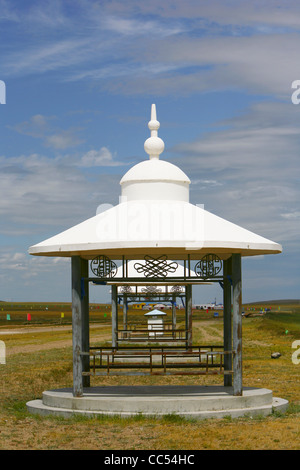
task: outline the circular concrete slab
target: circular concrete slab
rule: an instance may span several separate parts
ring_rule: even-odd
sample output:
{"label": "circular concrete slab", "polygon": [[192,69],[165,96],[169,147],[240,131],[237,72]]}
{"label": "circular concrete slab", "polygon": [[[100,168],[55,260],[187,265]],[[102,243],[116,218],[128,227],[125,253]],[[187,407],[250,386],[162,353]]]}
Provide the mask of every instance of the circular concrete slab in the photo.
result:
{"label": "circular concrete slab", "polygon": [[93,416],[101,414],[106,415],[117,415],[125,417],[141,414],[147,416],[161,416],[169,414],[174,414],[190,418],[197,418],[222,417],[226,416],[237,417],[247,415],[251,416],[271,414],[275,409],[283,412],[287,408],[288,402],[282,399],[273,397],[272,391],[267,389],[245,388],[242,396],[234,396],[231,387],[213,386],[103,386],[86,388],[82,397],[73,397],[72,389],[62,389],[43,392],[43,400],[34,400],[27,403],[28,412],[46,415],[51,414],[69,416],[77,413],[84,415]]}

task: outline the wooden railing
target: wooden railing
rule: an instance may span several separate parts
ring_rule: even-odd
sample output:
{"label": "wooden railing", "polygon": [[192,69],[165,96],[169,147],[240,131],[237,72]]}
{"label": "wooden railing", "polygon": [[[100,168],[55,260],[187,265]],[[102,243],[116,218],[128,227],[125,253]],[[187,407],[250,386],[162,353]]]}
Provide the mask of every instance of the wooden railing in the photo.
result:
{"label": "wooden railing", "polygon": [[188,330],[182,329],[170,329],[172,328],[164,329],[160,329],[156,328],[151,329],[145,328],[136,328],[131,330],[125,329],[119,329],[116,334],[117,334],[117,342],[131,342],[129,341],[138,342],[151,342],[182,341],[186,341],[187,335]]}

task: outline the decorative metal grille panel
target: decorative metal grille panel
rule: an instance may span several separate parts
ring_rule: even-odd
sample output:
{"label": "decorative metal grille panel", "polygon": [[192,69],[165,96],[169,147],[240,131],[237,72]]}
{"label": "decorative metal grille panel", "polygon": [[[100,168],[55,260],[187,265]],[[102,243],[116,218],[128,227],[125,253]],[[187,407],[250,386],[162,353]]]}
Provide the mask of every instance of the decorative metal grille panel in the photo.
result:
{"label": "decorative metal grille panel", "polygon": [[162,289],[157,287],[158,286],[149,286],[142,288],[142,292],[149,293],[153,294],[158,293],[162,291]]}
{"label": "decorative metal grille panel", "polygon": [[182,293],[183,291],[183,287],[178,285],[174,285],[173,287],[172,285],[171,291],[174,293]]}
{"label": "decorative metal grille panel", "polygon": [[148,255],[144,256],[145,264],[137,263],[133,264],[135,269],[138,273],[143,273],[146,278],[153,278],[157,277],[164,278],[170,273],[174,273],[177,269],[179,265],[175,262],[167,262],[167,256],[163,255],[157,258],[154,258]]}
{"label": "decorative metal grille panel", "polygon": [[216,255],[214,254],[209,254],[205,256],[195,265],[195,272],[197,276],[202,278],[205,279],[216,276],[221,270],[222,268],[222,262],[220,258]]}
{"label": "decorative metal grille panel", "polygon": [[115,276],[117,272],[117,265],[107,257],[102,255],[100,255],[92,260],[90,265],[92,271],[96,276],[101,277],[111,278]]}
{"label": "decorative metal grille panel", "polygon": [[121,288],[121,292],[126,294],[127,293],[132,293],[133,291],[133,289],[129,286],[122,286]]}

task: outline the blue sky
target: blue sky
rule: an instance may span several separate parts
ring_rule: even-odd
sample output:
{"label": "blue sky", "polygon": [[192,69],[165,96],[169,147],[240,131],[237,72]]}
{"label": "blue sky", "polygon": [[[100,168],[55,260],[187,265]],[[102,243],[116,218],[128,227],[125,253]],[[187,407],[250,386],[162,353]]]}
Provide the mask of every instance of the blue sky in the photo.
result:
{"label": "blue sky", "polygon": [[[179,166],[191,179],[190,199],[192,203],[201,204],[209,211],[283,245],[283,254],[243,260],[243,301],[291,298],[299,298],[300,142],[300,106],[291,103],[292,81],[300,79],[299,47],[300,31],[300,6],[298,1],[175,0],[153,1],[136,0],[60,0],[18,1],[0,0],[0,79],[6,83],[6,104],[0,104],[0,221],[0,300],[23,301],[70,301],[70,261],[65,259],[32,257],[27,254],[28,247],[95,215],[98,204],[118,202],[121,176],[133,165],[147,158],[143,146],[149,135],[150,104],[156,103],[160,128],[159,134],[165,143],[165,150],[161,157]],[[222,300],[220,287],[195,289],[194,301]],[[108,300],[108,295],[93,287],[91,301]]]}

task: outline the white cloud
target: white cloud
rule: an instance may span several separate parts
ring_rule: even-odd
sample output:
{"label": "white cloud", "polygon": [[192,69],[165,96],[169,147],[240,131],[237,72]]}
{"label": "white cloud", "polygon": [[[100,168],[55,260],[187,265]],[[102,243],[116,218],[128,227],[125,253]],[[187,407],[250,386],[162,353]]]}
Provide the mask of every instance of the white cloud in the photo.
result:
{"label": "white cloud", "polygon": [[[18,23],[25,22],[23,45],[2,50],[2,66],[8,76],[17,76],[35,73],[56,72],[56,79],[63,81],[94,80],[99,87],[116,93],[186,94],[205,91],[231,89],[245,90],[252,93],[271,94],[286,98],[290,93],[290,83],[300,77],[300,68],[297,61],[300,24],[299,16],[300,6],[291,0],[283,4],[275,1],[264,4],[258,1],[250,2],[230,1],[225,3],[218,0],[209,2],[191,1],[165,1],[163,5],[153,0],[149,5],[131,0],[124,5],[118,1],[101,3],[101,9],[97,2],[80,2],[76,4],[77,10],[68,13],[62,1],[46,2],[45,9],[37,5],[19,14]],[[33,33],[39,34],[39,41],[33,44],[28,35],[30,24]],[[34,19],[34,12],[45,29],[45,34],[41,36],[39,22]],[[56,36],[49,36],[55,23],[58,31]]]}
{"label": "white cloud", "polygon": [[[266,3],[256,0],[249,2],[212,0],[208,2],[196,0],[166,0],[162,3],[155,0],[149,3],[131,0],[124,5],[124,1],[100,2],[75,1],[75,10],[70,12],[60,0],[44,2],[43,7],[37,4],[25,9],[13,9],[9,3],[2,0],[4,18],[14,18],[21,31],[23,25],[23,42],[2,51],[2,67],[8,75],[42,74],[56,70],[58,80],[98,80],[101,87],[121,93],[143,93],[148,92],[158,94],[198,92],[215,89],[237,88],[263,94],[274,93],[282,97],[289,93],[291,81],[297,79],[300,72],[297,60],[300,24],[300,6],[293,0],[282,2],[274,0]],[[32,41],[32,34],[38,34],[39,41]],[[58,33],[52,36],[54,24]],[[41,26],[45,30],[41,36]]]}
{"label": "white cloud", "polygon": [[[114,74],[120,75],[120,62],[124,67],[126,62],[135,63],[133,50],[138,46],[140,41],[157,39],[173,36],[183,32],[184,28],[178,20],[170,22],[157,18],[150,20],[142,16],[136,17],[125,17],[107,12],[104,4],[100,11],[96,2],[91,5],[81,1],[72,12],[64,12],[64,3],[56,1],[57,7],[49,2],[42,8],[36,5],[27,11],[18,11],[18,23],[21,31],[23,24],[22,42],[13,47],[3,50],[2,57],[2,66],[8,76],[23,76],[29,74],[43,74],[54,71],[59,73],[59,80],[71,79],[94,76],[97,69],[97,76],[101,78],[101,69],[105,70],[103,78],[109,75],[109,69]],[[39,41],[31,41],[36,34]],[[53,37],[53,28],[54,24],[57,30]],[[134,66],[130,70],[134,75]],[[113,61],[115,66],[110,67]],[[44,28],[42,35],[40,29]],[[15,41],[12,37],[11,44]]]}
{"label": "white cloud", "polygon": [[[237,37],[220,35],[216,36],[189,37],[185,35],[170,39],[166,38],[157,43],[151,42],[145,43],[142,48],[135,48],[135,60],[136,64],[143,63],[145,70],[147,65],[153,65],[164,64],[165,70],[156,77],[144,75],[143,80],[138,77],[130,76],[127,81],[118,82],[120,89],[123,93],[145,93],[149,92],[161,95],[180,93],[181,96],[188,95],[199,92],[222,90],[238,90],[267,95],[275,95],[280,98],[290,99],[291,93],[291,83],[300,76],[300,68],[296,60],[299,37],[298,33],[283,34],[241,36]],[[116,89],[117,78],[106,84],[107,89]],[[169,65],[171,72],[167,70]]]}
{"label": "white cloud", "polygon": [[70,39],[60,40],[49,44],[48,40],[46,44],[23,46],[23,49],[8,53],[7,55],[3,54],[4,67],[8,75],[22,75],[34,73],[43,73],[80,64],[85,61],[87,57],[86,53],[87,49],[90,49],[90,39],[74,39]]}
{"label": "white cloud", "polygon": [[[21,25],[26,28],[29,24],[32,28],[33,24],[37,28],[57,27],[59,25],[66,27],[68,18],[62,11],[63,3],[59,0],[44,0],[42,5],[39,3],[33,3],[31,4],[27,3],[24,9],[18,8],[9,0],[0,0],[0,20],[8,20]],[[21,8],[23,5],[19,4]]]}
{"label": "white cloud", "polygon": [[36,154],[26,155],[11,158],[0,157],[0,169],[1,191],[0,206],[1,228],[0,233],[9,234],[35,233],[40,232],[42,228],[51,227],[54,232],[73,225],[94,215],[99,204],[106,202],[115,203],[118,197],[117,190],[120,176],[99,174],[96,181],[94,175],[83,174],[76,165],[78,158],[74,161],[70,156],[50,158]]}
{"label": "white cloud", "polygon": [[114,16],[107,15],[101,18],[101,25],[103,28],[113,32],[119,34],[126,36],[140,36],[149,35],[157,37],[163,37],[172,36],[182,32],[186,29],[177,22],[173,24],[171,23],[163,22],[160,20],[149,20],[130,18],[125,18]]}
{"label": "white cloud", "polygon": [[70,300],[70,258],[57,258],[37,257],[31,256],[26,253],[26,247],[22,247],[23,251],[16,251],[16,248],[9,246],[2,246],[0,250],[0,277],[2,288],[0,300],[5,301],[50,301],[54,299],[58,302],[60,297],[62,301]]}
{"label": "white cloud", "polygon": [[79,145],[85,141],[79,138],[78,139],[77,131],[76,131],[72,129],[71,130],[67,130],[59,132],[55,134],[50,135],[45,138],[45,142],[47,146],[52,147],[56,149],[64,149],[72,147]]}
{"label": "white cloud", "polygon": [[[300,131],[296,124],[297,120],[298,108],[291,104],[270,103],[266,102],[254,105],[242,115],[220,123],[221,130],[216,126],[200,139],[175,146],[171,151],[179,154],[181,163],[184,158],[186,173],[193,175],[192,196],[193,202],[205,204],[205,208],[252,231],[289,246],[293,246],[298,242],[300,230],[299,206],[300,192],[298,171],[299,163]],[[218,187],[215,182],[221,183]]]}
{"label": "white cloud", "polygon": [[223,183],[220,182],[215,180],[211,180],[207,179],[208,180],[202,179],[196,179],[192,178],[191,180],[191,184],[194,185],[200,185],[212,187],[217,186],[222,186]]}
{"label": "white cloud", "polygon": [[131,0],[124,4],[123,0],[113,0],[108,2],[107,7],[110,11],[118,11],[122,14],[141,14],[145,15],[150,14],[158,14],[161,18],[176,19],[193,19],[202,27],[210,28],[213,23],[218,24],[224,24],[233,28],[235,26],[259,26],[263,32],[268,31],[267,27],[283,26],[288,27],[300,27],[300,22],[299,18],[300,10],[299,3],[295,0],[286,0],[283,2],[280,0],[269,0],[265,3],[260,0],[251,0],[251,2],[236,0],[228,0],[225,2],[222,0],[184,0],[164,0],[163,4],[160,0],[153,0],[150,2],[142,2],[139,0]]}
{"label": "white cloud", "polygon": [[14,252],[12,248],[8,247],[5,247],[5,250],[0,250],[0,264],[2,272],[7,272],[9,276],[14,272],[18,272],[21,278],[25,278],[33,276],[37,276],[43,272],[46,272],[53,269],[57,269],[57,264],[64,266],[70,261],[65,258],[60,258],[54,257],[48,259],[44,257],[34,257],[27,254],[23,252]]}
{"label": "white cloud", "polygon": [[81,159],[78,165],[84,167],[110,166],[115,166],[124,165],[124,163],[122,162],[115,161],[111,152],[107,147],[103,146],[100,150],[91,150],[84,154]]}
{"label": "white cloud", "polygon": [[300,219],[300,212],[299,210],[297,211],[296,209],[296,211],[284,213],[280,214],[280,216],[284,218],[289,220]]}
{"label": "white cloud", "polygon": [[48,132],[50,127],[49,120],[54,118],[47,117],[40,114],[36,114],[38,115],[34,115],[26,121],[19,123],[14,126],[11,126],[11,128],[18,132],[18,133],[34,137],[40,138],[44,137],[45,133]]}
{"label": "white cloud", "polygon": [[33,116],[28,120],[9,127],[19,133],[25,135],[41,139],[46,147],[50,147],[56,149],[64,149],[77,146],[85,141],[79,137],[80,128],[59,129],[52,124],[53,121],[57,121],[57,116],[46,116],[39,114]]}

